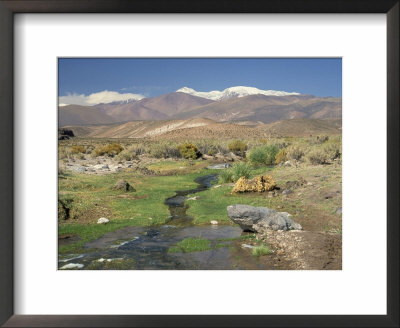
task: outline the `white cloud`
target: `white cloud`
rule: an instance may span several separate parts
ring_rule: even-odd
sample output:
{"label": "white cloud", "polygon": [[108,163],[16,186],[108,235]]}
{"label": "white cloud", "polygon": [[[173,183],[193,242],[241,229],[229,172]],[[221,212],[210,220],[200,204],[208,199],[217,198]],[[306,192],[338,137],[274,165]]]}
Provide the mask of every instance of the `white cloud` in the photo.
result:
{"label": "white cloud", "polygon": [[120,101],[132,99],[139,100],[146,97],[140,94],[126,93],[121,93],[113,91],[104,90],[104,91],[93,93],[87,96],[83,94],[79,94],[75,93],[71,94],[67,94],[67,96],[63,96],[59,97],[59,102],[60,106],[63,105],[73,104],[77,105],[90,106],[95,105],[101,103],[108,103],[116,101]]}

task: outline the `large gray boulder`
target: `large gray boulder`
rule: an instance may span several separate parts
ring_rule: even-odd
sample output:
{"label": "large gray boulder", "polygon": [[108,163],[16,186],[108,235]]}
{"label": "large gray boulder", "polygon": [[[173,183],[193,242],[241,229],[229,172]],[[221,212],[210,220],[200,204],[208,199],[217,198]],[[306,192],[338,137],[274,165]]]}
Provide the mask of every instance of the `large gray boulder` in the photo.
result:
{"label": "large gray boulder", "polygon": [[268,229],[273,230],[300,230],[302,229],[301,225],[293,221],[290,214],[286,212],[280,212],[264,207],[257,207],[246,205],[235,204],[227,207],[228,215],[233,222],[238,224],[245,231],[262,232]]}

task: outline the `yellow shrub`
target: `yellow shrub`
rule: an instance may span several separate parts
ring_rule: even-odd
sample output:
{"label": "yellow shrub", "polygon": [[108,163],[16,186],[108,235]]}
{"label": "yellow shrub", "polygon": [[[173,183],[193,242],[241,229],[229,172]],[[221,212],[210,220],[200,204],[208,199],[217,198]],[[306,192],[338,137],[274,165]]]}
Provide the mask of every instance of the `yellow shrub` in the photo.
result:
{"label": "yellow shrub", "polygon": [[201,155],[201,154],[195,145],[194,145],[190,143],[184,143],[178,147],[179,153],[180,151],[181,156],[187,159],[196,159],[200,157]]}
{"label": "yellow shrub", "polygon": [[268,175],[264,176],[260,175],[250,180],[243,177],[242,177],[236,182],[234,187],[232,191],[236,193],[241,192],[261,192],[273,190],[276,186],[276,183],[272,177]]}
{"label": "yellow shrub", "polygon": [[85,153],[86,153],[86,150],[84,146],[78,145],[74,145],[76,146],[72,146],[71,149],[70,148],[72,154]]}
{"label": "yellow shrub", "polygon": [[275,164],[283,163],[283,162],[287,161],[287,151],[286,149],[282,149],[276,154],[275,159]]}
{"label": "yellow shrub", "polygon": [[96,156],[104,156],[102,155],[114,156],[118,154],[124,149],[120,144],[114,143],[113,144],[109,144],[104,146],[96,147],[94,150],[95,157]]}
{"label": "yellow shrub", "polygon": [[238,155],[239,155],[243,156],[245,152],[247,149],[247,144],[239,140],[235,140],[230,143],[229,142],[228,148],[229,150]]}

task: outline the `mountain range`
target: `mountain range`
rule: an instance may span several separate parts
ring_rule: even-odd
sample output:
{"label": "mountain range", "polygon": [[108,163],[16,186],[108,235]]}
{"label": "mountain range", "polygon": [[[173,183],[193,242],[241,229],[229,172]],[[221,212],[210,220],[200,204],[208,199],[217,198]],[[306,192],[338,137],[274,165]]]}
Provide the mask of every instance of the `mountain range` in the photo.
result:
{"label": "mountain range", "polygon": [[233,87],[221,91],[199,92],[185,86],[175,92],[151,98],[145,98],[138,100],[132,99],[91,106],[68,105],[59,107],[59,126],[74,126],[96,124],[108,124],[120,122],[139,121],[184,120],[197,118],[210,119],[220,123],[261,124],[290,119],[322,119],[341,118],[342,112],[342,98],[324,97],[318,97],[291,92],[268,90],[262,90],[250,87]]}

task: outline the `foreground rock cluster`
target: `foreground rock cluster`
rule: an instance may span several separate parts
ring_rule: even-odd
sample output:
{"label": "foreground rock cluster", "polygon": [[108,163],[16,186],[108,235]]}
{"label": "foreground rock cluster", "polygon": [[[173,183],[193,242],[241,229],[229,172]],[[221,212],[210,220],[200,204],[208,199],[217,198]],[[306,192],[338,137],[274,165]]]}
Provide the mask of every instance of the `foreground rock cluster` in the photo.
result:
{"label": "foreground rock cluster", "polygon": [[259,233],[263,233],[267,230],[300,230],[302,229],[301,225],[292,220],[290,214],[286,212],[278,212],[272,209],[264,207],[256,207],[248,205],[235,204],[227,207],[228,215],[231,220],[238,225],[245,231],[250,231]]}

